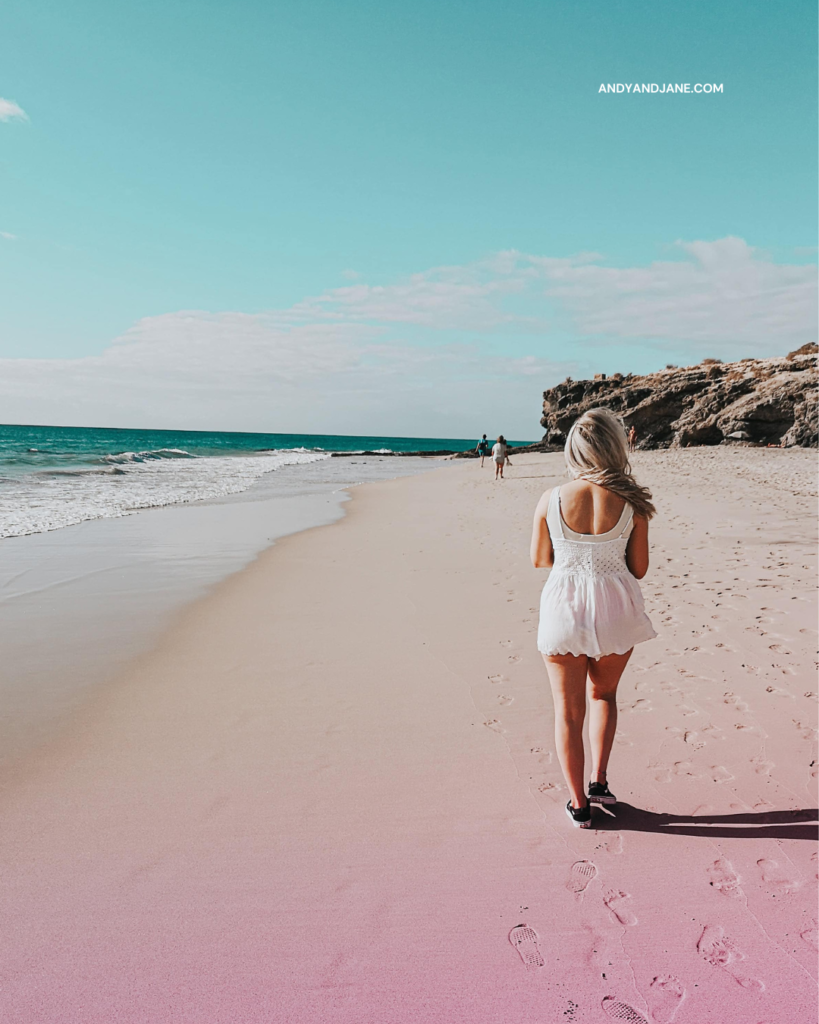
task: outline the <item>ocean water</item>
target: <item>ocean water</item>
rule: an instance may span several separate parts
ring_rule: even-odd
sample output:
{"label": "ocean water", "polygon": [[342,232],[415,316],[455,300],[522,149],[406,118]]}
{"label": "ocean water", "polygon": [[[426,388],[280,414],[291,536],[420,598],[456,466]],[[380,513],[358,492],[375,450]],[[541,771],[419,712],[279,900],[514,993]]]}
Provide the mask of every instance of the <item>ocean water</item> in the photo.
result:
{"label": "ocean water", "polygon": [[287,466],[308,464],[330,458],[333,452],[375,451],[384,453],[447,449],[457,451],[473,448],[476,440],[455,439],[146,430],[0,425],[0,537],[16,537],[49,531],[94,519],[120,517],[142,509],[216,498],[245,491],[262,477]]}

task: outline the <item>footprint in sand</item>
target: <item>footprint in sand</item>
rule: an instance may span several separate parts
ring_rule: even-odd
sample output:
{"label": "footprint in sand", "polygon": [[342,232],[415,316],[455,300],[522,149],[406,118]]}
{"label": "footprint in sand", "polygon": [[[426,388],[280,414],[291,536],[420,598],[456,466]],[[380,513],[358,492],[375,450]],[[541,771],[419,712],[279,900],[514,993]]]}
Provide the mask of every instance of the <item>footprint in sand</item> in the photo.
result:
{"label": "footprint in sand", "polygon": [[775,652],[780,654],[791,655],[793,652],[788,649],[784,646],[780,644],[773,644],[769,645],[769,649]]}
{"label": "footprint in sand", "polygon": [[793,720],[796,727],[800,734],[801,738],[810,740],[814,739],[819,731],[811,725],[799,721]]}
{"label": "footprint in sand", "polygon": [[601,1006],[611,1019],[627,1022],[627,1024],[649,1024],[645,1017],[632,1007],[627,1004],[618,1001],[611,997],[607,997],[603,999]]}
{"label": "footprint in sand", "polygon": [[630,706],[630,710],[634,712],[648,712],[653,710],[650,701],[644,698],[640,698]]}
{"label": "footprint in sand", "polygon": [[736,972],[731,966],[736,961],[745,959],[745,956],[731,940],[725,936],[723,927],[714,925],[706,925],[697,945],[698,952],[711,965],[724,969],[741,987],[758,992],[764,991],[765,986],[761,980],[747,977]]}
{"label": "footprint in sand", "polygon": [[720,857],[708,868],[709,884],[723,895],[733,898],[737,898],[743,895],[740,885],[740,877],[736,874],[730,861],[724,857]]}
{"label": "footprint in sand", "polygon": [[522,655],[510,655],[508,660],[511,664],[515,664],[519,663],[522,659]]}
{"label": "footprint in sand", "polygon": [[538,936],[534,929],[524,924],[520,924],[511,930],[508,939],[517,950],[524,964],[527,969],[539,968],[544,966],[544,960],[538,948]]}
{"label": "footprint in sand", "polygon": [[622,835],[617,832],[598,832],[597,834],[601,836],[601,842],[594,848],[610,854],[617,855],[623,853],[623,844]]}
{"label": "footprint in sand", "polygon": [[498,698],[499,703],[506,706],[511,705],[514,701],[514,697],[508,696],[499,693]]}
{"label": "footprint in sand", "polygon": [[490,682],[494,684],[497,684],[509,681],[508,678],[501,674],[495,674],[487,677]]}
{"label": "footprint in sand", "polygon": [[734,776],[723,766],[720,765],[710,766],[710,773],[712,781],[716,783],[722,783],[730,781],[734,779]]}
{"label": "footprint in sand", "polygon": [[677,978],[669,975],[661,975],[654,978],[650,984],[647,1001],[652,1019],[660,1024],[670,1024],[686,995],[685,987]]}
{"label": "footprint in sand", "polygon": [[819,926],[817,923],[816,919],[813,919],[810,926],[801,932],[800,935],[801,939],[815,950],[819,950]]}
{"label": "footprint in sand", "polygon": [[799,886],[799,882],[788,875],[775,860],[767,858],[761,858],[756,862],[761,871],[763,881],[769,886],[782,893],[790,893],[796,890]]}
{"label": "footprint in sand", "polygon": [[706,743],[698,738],[698,734],[694,731],[689,730],[684,733],[683,739],[686,744],[690,745],[693,749],[697,750],[702,749]]}
{"label": "footprint in sand", "polygon": [[592,862],[585,860],[579,860],[573,864],[570,870],[569,876],[565,884],[566,888],[578,898],[582,898],[582,895],[588,886],[597,874],[597,868]]}
{"label": "footprint in sand", "polygon": [[637,918],[632,914],[624,904],[626,900],[631,898],[630,894],[620,891],[615,891],[611,890],[604,895],[603,902],[620,924],[624,926],[635,926],[638,922]]}
{"label": "footprint in sand", "polygon": [[766,692],[777,696],[781,696],[790,698],[794,700],[794,695],[787,691],[773,686],[766,687]]}
{"label": "footprint in sand", "polygon": [[723,928],[720,926],[706,925],[697,944],[697,949],[701,956],[710,964],[717,967],[725,967],[738,958],[737,951],[730,939],[725,938]]}
{"label": "footprint in sand", "polygon": [[540,792],[549,792],[558,791],[562,789],[562,787],[559,783],[551,782],[544,782],[537,787]]}
{"label": "footprint in sand", "polygon": [[510,639],[507,640],[503,640],[499,641],[499,644],[504,647],[511,647],[514,641]]}
{"label": "footprint in sand", "polygon": [[760,754],[752,759],[750,763],[753,765],[755,773],[761,775],[769,775],[775,766],[775,763],[764,758]]}
{"label": "footprint in sand", "polygon": [[495,732],[500,733],[504,732],[499,721],[496,719],[487,720],[483,723],[486,727]]}

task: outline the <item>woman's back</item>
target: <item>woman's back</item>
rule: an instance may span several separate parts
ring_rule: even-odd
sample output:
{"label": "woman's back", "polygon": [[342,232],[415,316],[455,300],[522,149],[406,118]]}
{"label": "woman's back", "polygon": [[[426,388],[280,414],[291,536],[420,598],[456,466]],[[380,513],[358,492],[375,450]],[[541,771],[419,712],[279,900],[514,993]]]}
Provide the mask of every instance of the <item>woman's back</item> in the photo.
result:
{"label": "woman's back", "polygon": [[625,504],[624,499],[598,485],[585,480],[581,479],[561,485],[560,490],[560,507],[564,521],[571,531],[580,534],[592,535],[603,534],[613,530],[621,518]]}

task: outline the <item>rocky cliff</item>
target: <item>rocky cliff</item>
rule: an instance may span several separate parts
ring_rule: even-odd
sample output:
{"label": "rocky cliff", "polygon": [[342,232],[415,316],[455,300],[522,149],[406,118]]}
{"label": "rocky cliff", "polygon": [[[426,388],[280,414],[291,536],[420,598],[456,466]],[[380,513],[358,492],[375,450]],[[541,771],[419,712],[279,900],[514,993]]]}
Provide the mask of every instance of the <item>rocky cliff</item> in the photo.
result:
{"label": "rocky cliff", "polygon": [[638,448],[663,448],[726,443],[816,447],[819,424],[817,420],[817,344],[809,344],[783,358],[747,359],[731,363],[708,360],[694,367],[672,368],[646,375],[597,375],[593,380],[567,381],[544,392],[542,424],[546,432],[542,442],[532,449],[563,447],[570,424],[587,409],[604,406],[621,415],[627,427],[636,427]]}

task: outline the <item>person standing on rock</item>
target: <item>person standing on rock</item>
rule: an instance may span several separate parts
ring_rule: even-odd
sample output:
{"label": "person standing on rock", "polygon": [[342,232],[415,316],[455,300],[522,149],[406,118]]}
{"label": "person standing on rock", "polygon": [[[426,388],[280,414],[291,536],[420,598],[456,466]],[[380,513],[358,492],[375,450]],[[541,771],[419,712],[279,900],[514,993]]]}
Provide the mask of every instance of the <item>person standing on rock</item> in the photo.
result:
{"label": "person standing on rock", "polygon": [[[557,755],[571,796],[565,810],[575,827],[591,827],[591,803],[613,804],[617,801],[607,784],[607,767],[617,725],[616,689],[635,645],[657,636],[645,611],[638,580],[643,578],[649,566],[648,523],[655,513],[650,491],[636,482],[629,467],[626,434],[620,421],[607,409],[591,409],[575,421],[568,434],[564,454],[571,481],[544,493],[536,507],[530,553],[535,568],[553,568],[542,592],[537,644],[545,662],[555,706],[555,738]],[[586,714],[587,680],[590,709],[589,730],[593,772],[587,792],[584,787],[583,725]]]}
{"label": "person standing on rock", "polygon": [[492,449],[492,456],[495,467],[495,479],[503,479],[503,469],[505,463],[509,463],[508,454],[508,445],[503,435],[500,435]]}
{"label": "person standing on rock", "polygon": [[480,465],[483,469],[485,457],[489,454],[489,448],[487,436],[484,432],[481,439],[476,446],[476,450],[480,456]]}

